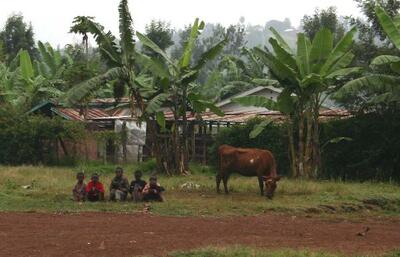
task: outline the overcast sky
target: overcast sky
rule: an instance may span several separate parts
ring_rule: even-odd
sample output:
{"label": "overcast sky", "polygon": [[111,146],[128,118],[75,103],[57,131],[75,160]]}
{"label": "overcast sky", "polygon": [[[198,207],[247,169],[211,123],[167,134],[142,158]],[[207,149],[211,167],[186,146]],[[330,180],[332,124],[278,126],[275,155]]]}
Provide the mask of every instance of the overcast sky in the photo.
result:
{"label": "overcast sky", "polygon": [[[333,5],[337,7],[340,15],[360,16],[359,11],[353,0],[195,0],[130,0],[130,9],[132,13],[136,30],[143,31],[146,24],[153,19],[159,19],[167,21],[175,28],[180,28],[193,21],[196,16],[207,22],[220,23],[227,25],[237,23],[240,17],[244,15],[246,23],[264,25],[266,21],[273,19],[282,20],[287,17],[292,21],[293,25],[298,26],[304,14],[312,14],[315,7],[325,8]],[[68,33],[73,17],[80,15],[95,16],[97,21],[116,34],[118,30],[118,6],[119,0],[1,0],[0,15],[0,27],[4,27],[5,20],[13,13],[22,13],[26,21],[31,22],[34,27],[35,39],[49,42],[55,46],[63,46],[68,43],[78,42],[81,38]]]}

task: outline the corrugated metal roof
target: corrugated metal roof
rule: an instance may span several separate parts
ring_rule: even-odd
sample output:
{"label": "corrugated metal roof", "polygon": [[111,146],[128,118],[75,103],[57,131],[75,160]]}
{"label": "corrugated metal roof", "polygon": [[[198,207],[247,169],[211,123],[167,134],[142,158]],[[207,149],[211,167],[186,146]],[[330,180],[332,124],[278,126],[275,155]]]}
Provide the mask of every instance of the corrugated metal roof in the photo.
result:
{"label": "corrugated metal roof", "polygon": [[[95,98],[97,99],[93,99],[89,102],[91,103],[108,104],[112,104],[116,103],[116,102],[115,98]],[[120,99],[119,98],[119,103],[129,103],[130,101],[128,97],[124,97]]]}
{"label": "corrugated metal roof", "polygon": [[[84,117],[80,113],[80,109],[72,108],[67,108],[55,107],[57,108],[52,108],[53,111],[67,119],[72,120],[80,121],[84,121]],[[102,110],[103,109],[93,108],[89,108],[88,111],[87,115],[87,119],[105,118],[109,117],[109,114]]]}
{"label": "corrugated metal roof", "polygon": [[[256,116],[261,117],[269,118],[275,121],[283,121],[286,116],[277,111],[255,111],[253,112],[227,112],[222,117],[210,112],[203,113],[201,116],[202,120],[207,121],[223,122],[242,123],[246,122],[250,119],[256,117]],[[320,115],[320,120],[322,121],[331,119],[336,118],[346,118],[352,115],[346,110],[337,109],[335,110],[321,110]],[[187,113],[187,120],[189,121],[196,120],[196,117],[191,113]],[[167,120],[173,120],[173,116],[172,112],[166,112],[165,116]]]}

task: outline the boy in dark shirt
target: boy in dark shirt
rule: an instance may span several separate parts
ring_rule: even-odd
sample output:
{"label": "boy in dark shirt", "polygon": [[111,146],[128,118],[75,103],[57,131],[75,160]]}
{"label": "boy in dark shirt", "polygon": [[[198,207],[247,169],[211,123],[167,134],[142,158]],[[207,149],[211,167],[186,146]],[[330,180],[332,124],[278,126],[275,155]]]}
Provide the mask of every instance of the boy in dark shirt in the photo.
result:
{"label": "boy in dark shirt", "polygon": [[104,199],[104,187],[102,183],[100,182],[99,181],[99,175],[96,173],[94,173],[91,178],[91,180],[86,187],[87,198],[88,200],[93,202],[96,201],[103,201]]}
{"label": "boy in dark shirt", "polygon": [[129,192],[131,193],[133,202],[134,201],[137,202],[142,200],[142,192],[147,183],[143,180],[141,179],[142,175],[142,172],[138,170],[134,172],[135,180],[132,180],[130,186]]}
{"label": "boy in dark shirt", "polygon": [[113,201],[117,200],[120,201],[125,201],[128,193],[129,191],[129,182],[123,175],[123,169],[119,167],[117,167],[115,171],[116,174],[111,183],[110,188],[110,200]]}
{"label": "boy in dark shirt", "polygon": [[86,195],[86,185],[84,182],[85,177],[83,172],[78,172],[76,175],[77,182],[72,191],[73,195],[73,200],[78,202],[85,201]]}
{"label": "boy in dark shirt", "polygon": [[151,176],[149,180],[149,184],[146,185],[143,190],[143,200],[146,201],[157,201],[162,202],[165,200],[164,199],[161,193],[165,191],[165,189],[157,183],[157,179],[155,176]]}

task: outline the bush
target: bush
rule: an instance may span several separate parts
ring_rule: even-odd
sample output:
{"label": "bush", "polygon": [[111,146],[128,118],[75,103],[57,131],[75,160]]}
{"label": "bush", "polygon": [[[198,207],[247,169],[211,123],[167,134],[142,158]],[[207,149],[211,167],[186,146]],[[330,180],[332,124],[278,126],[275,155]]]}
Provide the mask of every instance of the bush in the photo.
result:
{"label": "bush", "polygon": [[254,139],[249,139],[249,133],[253,130],[254,126],[264,120],[260,118],[253,118],[244,125],[239,125],[222,129],[216,137],[215,142],[209,149],[212,164],[217,164],[217,150],[220,145],[225,144],[231,145],[237,147],[269,149],[273,153],[277,162],[278,172],[281,175],[286,175],[290,174],[289,165],[288,144],[286,128],[284,124],[273,123],[269,124],[265,130]]}
{"label": "bush", "polygon": [[323,124],[321,131],[321,143],[326,142],[335,137],[348,137],[352,139],[351,141],[344,141],[334,144],[328,144],[322,149],[323,169],[322,176],[328,178],[338,178],[344,180],[393,180],[400,181],[400,114],[391,112],[383,114],[371,114],[359,116],[350,119],[333,121]]}
{"label": "bush", "polygon": [[[57,164],[58,161],[56,148],[59,140],[68,140],[72,141],[81,140],[84,136],[85,131],[83,124],[59,119],[52,119],[39,116],[31,116],[19,113],[11,109],[5,108],[1,108],[0,113],[0,163],[16,165],[17,164]],[[69,162],[74,159],[69,156]]]}

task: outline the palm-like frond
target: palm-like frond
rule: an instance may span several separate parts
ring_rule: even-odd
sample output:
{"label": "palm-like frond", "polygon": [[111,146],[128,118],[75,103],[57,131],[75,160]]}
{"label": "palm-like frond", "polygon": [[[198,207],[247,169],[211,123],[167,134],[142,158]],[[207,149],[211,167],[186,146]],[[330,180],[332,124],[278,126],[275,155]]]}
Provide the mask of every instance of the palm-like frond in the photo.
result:
{"label": "palm-like frond", "polygon": [[116,66],[120,66],[121,62],[120,53],[116,43],[116,39],[111,32],[105,32],[103,26],[96,22],[95,22],[93,17],[85,16],[78,16],[74,18],[73,25],[70,30],[70,32],[84,34],[85,36],[88,32],[93,35],[96,41],[99,46],[100,51],[103,57],[108,63],[109,65]]}
{"label": "palm-like frond", "polygon": [[122,68],[117,67],[109,70],[103,74],[90,79],[77,85],[67,92],[63,99],[67,104],[74,105],[83,99],[93,94],[96,90],[105,85],[110,81],[114,80],[118,78],[122,78],[127,77],[127,71]]}
{"label": "palm-like frond", "polygon": [[381,25],[389,38],[394,45],[395,45],[397,49],[400,49],[400,30],[393,19],[391,19],[391,18],[383,8],[379,6],[377,6],[375,10],[377,16]]}
{"label": "palm-like frond", "polygon": [[180,61],[180,67],[183,69],[187,68],[190,65],[192,57],[192,53],[195,45],[195,43],[200,33],[200,31],[205,27],[204,22],[199,23],[199,19],[197,17],[191,28],[191,31],[187,40],[184,46],[183,53],[183,54]]}
{"label": "palm-like frond", "polygon": [[377,65],[375,66],[384,65],[400,62],[400,57],[391,55],[382,55],[373,59],[373,62],[372,60],[371,65]]}
{"label": "palm-like frond", "polygon": [[389,75],[371,74],[373,75],[368,75],[351,81],[345,84],[336,94],[337,97],[342,97],[346,95],[357,94],[362,91],[373,92],[380,94],[390,92],[400,84],[400,77],[396,76]]}
{"label": "palm-like frond", "polygon": [[120,41],[121,49],[123,56],[123,61],[126,66],[130,63],[130,58],[133,58],[133,56],[135,49],[135,43],[133,37],[134,35],[133,22],[128,6],[128,1],[126,0],[121,0],[119,7],[119,21]]}

